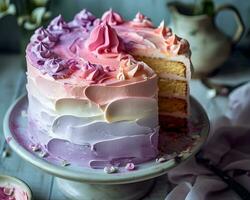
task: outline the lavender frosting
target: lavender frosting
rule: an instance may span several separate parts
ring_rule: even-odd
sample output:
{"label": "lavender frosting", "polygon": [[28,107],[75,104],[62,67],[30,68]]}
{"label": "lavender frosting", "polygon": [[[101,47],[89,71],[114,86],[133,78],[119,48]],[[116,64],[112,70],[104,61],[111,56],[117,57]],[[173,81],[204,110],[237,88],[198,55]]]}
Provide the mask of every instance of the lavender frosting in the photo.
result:
{"label": "lavender frosting", "polygon": [[69,28],[67,21],[66,23],[61,15],[60,15],[58,16],[52,20],[48,27],[48,30],[54,34],[56,35],[60,35],[71,31],[70,26]]}
{"label": "lavender frosting", "polygon": [[[83,10],[75,16],[74,20],[70,23],[65,22],[61,15],[58,16],[51,21],[47,28],[41,28],[37,29],[32,37],[31,36],[30,48],[33,54],[33,59],[37,63],[36,67],[41,70],[41,72],[49,75],[55,79],[65,78],[74,72],[78,68],[77,64],[78,62],[74,59],[66,60],[57,55],[53,50],[53,49],[58,42],[60,42],[60,37],[64,34],[68,34],[73,30],[75,26],[79,27],[80,26],[83,28],[82,31],[87,31],[91,30],[93,26],[100,23],[100,20],[97,20],[95,16],[91,13],[86,10]],[[29,51],[29,48],[26,50]]]}
{"label": "lavender frosting", "polygon": [[85,9],[84,9],[76,15],[74,19],[70,25],[78,27],[79,25],[87,31],[88,31],[92,30],[93,26],[98,24],[99,22],[99,20],[90,12]]}
{"label": "lavender frosting", "polygon": [[62,78],[66,77],[71,74],[77,69],[78,69],[77,64],[79,63],[73,59],[65,60],[58,58],[50,58],[52,59],[47,59],[44,64],[44,68],[42,70],[43,72],[48,74],[55,78],[55,79]]}
{"label": "lavender frosting", "polygon": [[43,152],[48,152],[51,156],[56,158],[59,160],[65,160],[70,163],[85,167],[88,166],[92,168],[103,168],[108,164],[116,164],[120,166],[124,166],[128,163],[132,162],[136,164],[150,160],[156,157],[158,153],[157,147],[158,145],[159,128],[157,125],[159,120],[153,121],[154,117],[151,114],[148,116],[150,123],[145,117],[137,121],[121,121],[109,123],[95,117],[81,117],[66,115],[60,115],[59,117],[51,113],[33,96],[29,94],[29,105],[28,116],[29,124],[28,133],[34,144],[39,144],[39,148],[43,149]]}

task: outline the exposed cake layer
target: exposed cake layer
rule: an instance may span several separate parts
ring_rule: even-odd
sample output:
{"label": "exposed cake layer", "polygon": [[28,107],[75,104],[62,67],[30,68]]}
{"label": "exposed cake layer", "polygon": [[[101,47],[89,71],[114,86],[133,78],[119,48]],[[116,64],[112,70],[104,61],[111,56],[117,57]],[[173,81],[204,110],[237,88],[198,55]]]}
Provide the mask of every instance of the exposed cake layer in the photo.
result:
{"label": "exposed cake layer", "polygon": [[182,99],[176,98],[163,97],[159,97],[159,110],[161,110],[161,113],[164,114],[164,113],[167,114],[176,115],[176,117],[187,117],[187,110],[188,106],[187,101]]}
{"label": "exposed cake layer", "polygon": [[187,118],[183,118],[174,116],[167,114],[169,115],[160,115],[159,120],[162,129],[167,131],[168,132],[181,133],[186,134],[188,131],[188,122]]}
{"label": "exposed cake layer", "polygon": [[[159,91],[158,96],[159,94],[159,110],[160,114],[167,115],[170,117],[174,116],[174,118],[180,117],[181,118],[187,118],[189,113],[189,87],[188,85],[190,77],[190,73],[188,68],[189,66],[184,65],[183,62],[177,61],[170,61],[166,59],[160,58],[155,58],[137,57],[137,59],[141,60],[147,63],[150,67],[154,69],[158,75],[160,77],[158,81]],[[176,122],[176,127],[180,126]]]}
{"label": "exposed cake layer", "polygon": [[187,119],[189,115],[189,91],[190,69],[191,64],[190,60],[186,57],[181,58],[172,60],[167,58],[140,57],[138,57],[137,55],[137,59],[142,60],[155,70],[159,77],[158,84],[159,88],[158,99],[159,105],[160,121],[162,128],[169,132],[173,131],[177,132],[184,133],[188,131],[188,124]]}
{"label": "exposed cake layer", "polygon": [[186,99],[188,92],[188,85],[187,81],[183,80],[164,79],[162,79],[161,77],[158,82],[159,90],[159,96],[166,97],[173,97]]}
{"label": "exposed cake layer", "polygon": [[187,67],[181,62],[175,61],[171,61],[166,58],[160,58],[148,57],[144,57],[136,56],[136,59],[140,60],[144,62],[150,66],[159,76],[161,78],[170,77],[175,77],[173,78],[181,77],[178,79],[183,79],[187,78],[186,69]]}

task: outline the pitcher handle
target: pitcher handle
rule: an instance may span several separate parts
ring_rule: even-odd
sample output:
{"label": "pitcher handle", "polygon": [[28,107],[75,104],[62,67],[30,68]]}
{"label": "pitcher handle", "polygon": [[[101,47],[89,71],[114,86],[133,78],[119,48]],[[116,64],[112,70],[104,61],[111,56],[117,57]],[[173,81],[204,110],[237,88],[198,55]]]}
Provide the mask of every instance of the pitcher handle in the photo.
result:
{"label": "pitcher handle", "polygon": [[238,27],[237,28],[232,38],[232,41],[233,45],[236,45],[240,40],[243,35],[245,30],[245,26],[242,19],[240,14],[238,10],[236,9],[237,8],[231,5],[225,4],[220,6],[216,9],[215,15],[217,15],[220,11],[224,11],[227,10],[233,12],[236,23]]}

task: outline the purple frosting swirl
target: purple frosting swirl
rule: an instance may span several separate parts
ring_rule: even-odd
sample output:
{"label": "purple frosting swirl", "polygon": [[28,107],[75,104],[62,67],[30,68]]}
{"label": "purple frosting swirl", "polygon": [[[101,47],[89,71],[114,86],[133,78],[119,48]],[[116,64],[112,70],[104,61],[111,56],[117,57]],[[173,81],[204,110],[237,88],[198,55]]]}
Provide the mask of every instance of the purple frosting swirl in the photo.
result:
{"label": "purple frosting swirl", "polygon": [[46,29],[42,27],[36,30],[34,35],[31,37],[31,41],[33,42],[40,41],[47,41],[52,43],[56,43],[58,41],[58,37],[57,36],[52,34]]}
{"label": "purple frosting swirl", "polygon": [[95,26],[97,22],[101,21],[100,20],[96,18],[93,14],[85,9],[82,10],[82,11],[77,14],[74,18],[74,19],[72,23],[74,23],[72,24],[78,26],[80,25],[81,27],[86,29],[86,31],[88,31],[92,30],[93,26]]}
{"label": "purple frosting swirl", "polygon": [[51,32],[51,33],[56,35],[60,35],[64,33],[70,32],[70,26],[69,28],[67,21],[66,23],[61,15],[60,15],[58,16],[51,21],[48,27],[49,32]]}
{"label": "purple frosting swirl", "polygon": [[33,52],[36,56],[38,58],[37,63],[39,65],[43,65],[46,59],[51,58],[53,55],[52,50],[51,52],[49,44],[46,43],[42,41],[36,41],[33,46],[32,49]]}
{"label": "purple frosting swirl", "polygon": [[[40,47],[42,46],[43,51],[46,50],[53,48],[58,40],[58,37],[52,34],[47,30],[43,28],[40,28],[36,30],[34,35],[31,37],[31,41],[35,46],[39,47],[38,50],[38,52],[40,52],[42,51]],[[43,57],[42,54],[41,57]]]}
{"label": "purple frosting swirl", "polygon": [[69,77],[72,73],[78,69],[77,65],[78,63],[74,59],[64,60],[60,58],[50,58],[52,59],[47,59],[44,63],[43,68],[40,70],[44,73],[46,73],[48,74],[54,78],[56,79],[65,78]]}
{"label": "purple frosting swirl", "polygon": [[36,61],[38,65],[37,67],[42,73],[47,74],[51,76],[56,79],[69,77],[74,71],[78,69],[77,65],[79,64],[73,59],[65,60],[58,57],[52,50],[58,41],[61,34],[70,32],[70,28],[60,15],[53,20],[52,20],[47,29],[41,28],[37,29],[34,34],[31,38],[32,49],[31,49],[33,53],[36,57]]}

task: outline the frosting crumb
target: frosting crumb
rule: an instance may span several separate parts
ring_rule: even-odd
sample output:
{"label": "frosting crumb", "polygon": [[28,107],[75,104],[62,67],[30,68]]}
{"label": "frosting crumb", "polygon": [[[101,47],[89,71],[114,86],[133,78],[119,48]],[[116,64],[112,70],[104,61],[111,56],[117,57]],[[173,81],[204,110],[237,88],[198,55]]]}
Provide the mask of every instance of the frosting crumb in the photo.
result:
{"label": "frosting crumb", "polygon": [[130,171],[135,170],[135,166],[134,163],[127,163],[125,167],[126,170]]}
{"label": "frosting crumb", "polygon": [[67,160],[63,160],[61,163],[62,166],[65,167],[70,165],[70,164]]}
{"label": "frosting crumb", "polygon": [[104,172],[108,174],[110,174],[118,172],[118,168],[114,166],[110,165],[112,166],[108,166],[104,167]]}

